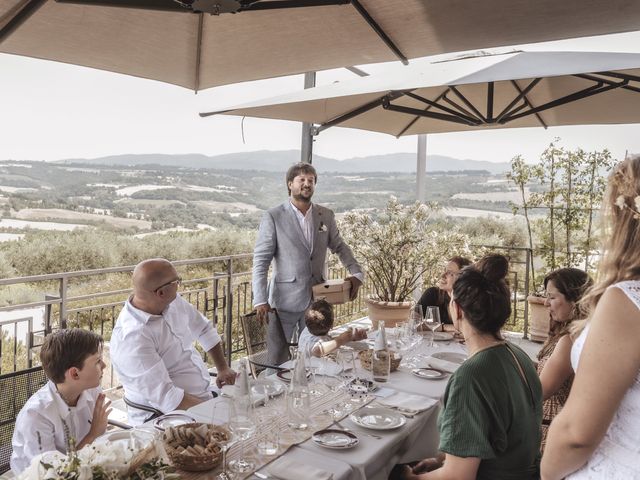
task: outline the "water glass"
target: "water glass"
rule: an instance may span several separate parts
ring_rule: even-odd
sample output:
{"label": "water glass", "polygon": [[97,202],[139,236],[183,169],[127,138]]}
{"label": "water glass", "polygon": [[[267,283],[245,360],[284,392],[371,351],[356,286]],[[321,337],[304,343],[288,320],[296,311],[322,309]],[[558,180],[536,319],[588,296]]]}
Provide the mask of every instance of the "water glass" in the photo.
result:
{"label": "water glass", "polygon": [[276,427],[276,422],[279,417],[274,411],[270,412],[262,412],[259,418],[256,436],[256,451],[261,455],[268,456],[272,456],[277,454],[279,450],[279,431]]}
{"label": "water glass", "polygon": [[255,464],[245,457],[245,451],[244,447],[245,441],[251,437],[256,432],[256,425],[253,413],[253,406],[242,399],[235,399],[229,403],[229,429],[237,440],[241,442],[241,447],[240,458],[234,460],[229,463],[231,469],[239,473],[243,473],[254,470]]}

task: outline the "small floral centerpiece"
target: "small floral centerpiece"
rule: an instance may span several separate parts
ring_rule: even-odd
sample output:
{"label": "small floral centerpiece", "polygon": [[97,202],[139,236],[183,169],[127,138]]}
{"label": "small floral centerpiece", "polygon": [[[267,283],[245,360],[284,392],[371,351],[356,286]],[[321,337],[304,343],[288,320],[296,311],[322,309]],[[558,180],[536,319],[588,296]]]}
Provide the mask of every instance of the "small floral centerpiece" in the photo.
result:
{"label": "small floral centerpiece", "polygon": [[127,446],[122,442],[106,442],[86,446],[77,452],[72,449],[68,455],[57,452],[46,452],[34,458],[29,467],[18,476],[19,480],[53,479],[72,480],[118,480],[122,479],[139,480],[170,480],[179,478],[172,467],[163,462],[155,453],[155,448],[135,449]]}

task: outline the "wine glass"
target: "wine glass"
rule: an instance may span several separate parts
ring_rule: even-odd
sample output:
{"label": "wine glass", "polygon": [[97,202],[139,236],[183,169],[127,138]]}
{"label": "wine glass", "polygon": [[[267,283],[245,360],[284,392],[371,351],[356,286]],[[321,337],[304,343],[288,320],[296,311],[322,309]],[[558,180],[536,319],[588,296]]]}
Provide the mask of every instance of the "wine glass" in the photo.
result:
{"label": "wine glass", "polygon": [[221,438],[217,440],[222,453],[222,472],[215,476],[216,480],[232,480],[232,476],[227,471],[227,453],[234,440],[232,433],[228,427],[229,421],[229,404],[232,402],[226,402],[226,408],[222,409],[218,409],[218,406],[223,406],[223,401],[215,401],[212,416],[212,424],[216,416],[216,412],[224,412],[221,416],[222,424],[226,426],[227,432],[226,438]]}
{"label": "wine glass", "polygon": [[233,402],[229,402],[229,429],[240,443],[241,446],[240,457],[229,462],[229,467],[234,471],[240,473],[248,472],[253,470],[256,464],[245,457],[245,441],[251,437],[255,433],[256,427],[253,412],[253,407],[248,399],[240,398],[234,398]]}
{"label": "wine glass", "polygon": [[436,330],[442,325],[440,318],[440,313],[438,307],[432,306],[427,308],[425,319],[425,324],[428,326],[432,333],[430,347],[436,347],[434,342],[435,334]]}

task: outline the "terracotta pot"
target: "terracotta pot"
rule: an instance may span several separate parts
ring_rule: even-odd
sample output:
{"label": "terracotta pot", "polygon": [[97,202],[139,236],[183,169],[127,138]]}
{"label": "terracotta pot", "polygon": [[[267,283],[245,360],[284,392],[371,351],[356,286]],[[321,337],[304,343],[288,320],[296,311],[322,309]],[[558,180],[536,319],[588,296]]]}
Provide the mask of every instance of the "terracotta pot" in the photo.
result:
{"label": "terracotta pot", "polygon": [[410,310],[412,306],[413,302],[409,301],[403,302],[383,302],[367,298],[366,302],[368,306],[368,315],[372,322],[374,328],[377,328],[380,321],[384,322],[386,326],[392,327],[397,324],[408,320]]}
{"label": "terracotta pot", "polygon": [[546,341],[550,327],[550,316],[548,307],[544,306],[545,299],[544,297],[528,296],[529,327],[530,337],[532,341],[538,342],[542,342]]}

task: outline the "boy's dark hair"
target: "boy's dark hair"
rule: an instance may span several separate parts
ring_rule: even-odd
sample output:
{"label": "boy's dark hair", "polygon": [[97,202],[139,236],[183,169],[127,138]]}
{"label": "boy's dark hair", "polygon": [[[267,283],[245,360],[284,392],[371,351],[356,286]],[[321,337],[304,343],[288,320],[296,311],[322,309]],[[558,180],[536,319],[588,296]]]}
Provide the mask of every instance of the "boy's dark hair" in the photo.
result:
{"label": "boy's dark hair", "polygon": [[75,367],[79,369],[83,368],[84,362],[88,356],[97,353],[103,344],[103,340],[101,336],[93,332],[86,330],[77,328],[57,330],[46,337],[40,351],[40,359],[44,370],[47,377],[55,383],[63,383],[65,379],[65,372],[70,368]]}
{"label": "boy's dark hair", "polygon": [[286,184],[289,196],[292,193],[288,185],[297,176],[301,174],[312,174],[314,177],[314,183],[317,183],[317,173],[314,167],[310,164],[302,162],[292,165],[288,170],[286,176]]}
{"label": "boy's dark hair", "polygon": [[463,311],[468,322],[479,332],[491,334],[500,339],[499,331],[511,315],[511,302],[509,288],[506,281],[506,277],[508,273],[509,263],[506,257],[496,254],[491,254],[484,257],[474,265],[463,268],[453,287],[453,299]]}
{"label": "boy's dark hair", "polygon": [[314,301],[305,313],[305,321],[307,328],[312,335],[319,336],[326,335],[333,326],[334,320],[332,306],[326,300],[322,299]]}

